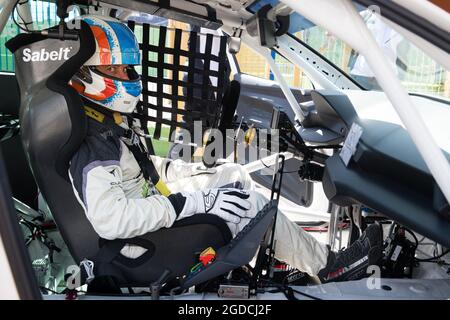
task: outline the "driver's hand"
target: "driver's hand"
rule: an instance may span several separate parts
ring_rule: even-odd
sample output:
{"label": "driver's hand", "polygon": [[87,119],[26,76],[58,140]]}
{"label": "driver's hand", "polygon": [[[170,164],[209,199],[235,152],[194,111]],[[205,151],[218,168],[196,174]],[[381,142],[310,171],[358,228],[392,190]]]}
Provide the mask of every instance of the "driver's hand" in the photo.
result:
{"label": "driver's hand", "polygon": [[181,213],[179,214],[178,219],[180,219],[199,213],[205,213],[214,214],[231,223],[239,224],[243,218],[252,218],[255,214],[255,210],[251,210],[251,203],[249,200],[250,194],[246,191],[238,189],[228,188],[223,188],[219,189],[209,189],[201,191],[197,191],[192,193],[182,193],[186,198],[185,204]]}

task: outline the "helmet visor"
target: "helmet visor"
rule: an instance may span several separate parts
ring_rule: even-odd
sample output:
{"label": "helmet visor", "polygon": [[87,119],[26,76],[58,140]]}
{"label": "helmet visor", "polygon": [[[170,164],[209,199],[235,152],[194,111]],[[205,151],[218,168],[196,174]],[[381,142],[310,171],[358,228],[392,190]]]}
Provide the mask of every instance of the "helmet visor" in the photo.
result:
{"label": "helmet visor", "polygon": [[[128,80],[120,77],[118,77],[112,74],[109,74],[100,70],[99,70],[97,66],[93,66],[89,67],[91,71],[103,77],[113,80],[125,82],[132,82],[139,81],[141,80],[140,76],[136,71],[134,67],[134,66],[129,65],[125,67],[125,72],[127,75]],[[118,67],[120,66],[116,65],[112,67]]]}

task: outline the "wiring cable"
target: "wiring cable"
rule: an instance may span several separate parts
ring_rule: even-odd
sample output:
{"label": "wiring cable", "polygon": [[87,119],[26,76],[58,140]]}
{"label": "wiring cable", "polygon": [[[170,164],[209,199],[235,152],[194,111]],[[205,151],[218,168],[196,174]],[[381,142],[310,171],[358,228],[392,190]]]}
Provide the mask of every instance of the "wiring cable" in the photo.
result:
{"label": "wiring cable", "polygon": [[269,280],[267,280],[261,279],[267,284],[276,288],[278,288],[274,290],[270,290],[266,292],[273,293],[282,292],[286,297],[289,300],[299,300],[295,297],[294,293],[296,293],[311,299],[314,300],[323,300],[319,298],[300,291],[292,288],[290,286],[279,284]]}
{"label": "wiring cable", "polygon": [[[33,24],[33,22],[32,21],[28,22],[26,22],[17,9],[17,5],[22,5],[28,3],[28,0],[27,0],[23,2],[18,1],[14,6],[12,15],[13,21],[21,30],[25,32],[30,33],[36,32],[37,31],[30,30],[28,27],[29,24]],[[17,21],[15,15],[16,12],[17,14],[25,27],[25,28],[19,23]]]}
{"label": "wiring cable", "polygon": [[430,258],[423,259],[417,258],[415,258],[416,261],[423,262],[435,262],[439,263],[439,261],[433,261],[439,259],[446,255],[450,252],[450,250],[447,250],[445,251],[439,255],[438,256],[434,256]]}
{"label": "wiring cable", "polygon": [[[260,162],[268,169],[274,170],[273,169],[271,166],[266,165],[262,159],[260,159]],[[285,171],[281,172],[284,174],[287,173],[287,174],[291,173],[295,173],[298,172],[299,169],[291,171]]]}
{"label": "wiring cable", "polygon": [[[449,264],[444,261],[438,260],[446,255],[450,252],[450,249],[449,249],[439,254],[441,255],[431,257],[429,258],[415,258],[413,259],[417,262],[431,262],[440,264],[444,265],[448,265]],[[424,238],[423,238],[419,241],[416,235],[409,229],[404,227],[401,229],[403,229],[407,232],[414,238],[415,242],[415,249],[417,249],[421,241],[423,241]]]}

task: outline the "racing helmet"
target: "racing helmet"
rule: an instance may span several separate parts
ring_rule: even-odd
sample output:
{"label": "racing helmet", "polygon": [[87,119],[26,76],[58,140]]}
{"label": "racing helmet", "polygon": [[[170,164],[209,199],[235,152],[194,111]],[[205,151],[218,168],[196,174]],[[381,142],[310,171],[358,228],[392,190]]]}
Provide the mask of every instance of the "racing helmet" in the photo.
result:
{"label": "racing helmet", "polygon": [[[138,43],[132,31],[124,24],[118,20],[112,18],[90,15],[79,18],[89,25],[94,36],[96,44],[96,51],[72,78],[69,84],[76,89],[79,94],[97,104],[110,110],[122,113],[131,113],[135,108],[140,98],[142,86],[140,77],[133,66],[141,64],[141,58]],[[95,67],[104,65],[129,65],[126,70],[129,80],[126,80],[102,73]]]}

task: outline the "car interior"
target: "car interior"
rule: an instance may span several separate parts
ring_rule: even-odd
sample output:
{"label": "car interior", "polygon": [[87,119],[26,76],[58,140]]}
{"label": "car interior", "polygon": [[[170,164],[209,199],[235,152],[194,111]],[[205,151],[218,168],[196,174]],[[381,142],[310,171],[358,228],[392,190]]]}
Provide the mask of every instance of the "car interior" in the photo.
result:
{"label": "car interior", "polygon": [[[448,299],[450,295],[450,206],[445,193],[435,178],[410,132],[402,123],[389,99],[383,91],[367,88],[325,56],[327,47],[320,51],[291,30],[309,30],[313,24],[281,1],[191,1],[173,0],[165,1],[76,0],[70,1],[39,1],[51,5],[60,22],[42,29],[26,29],[9,38],[5,45],[13,61],[14,70],[0,73],[0,143],[18,220],[43,299],[107,299],[118,295],[125,299],[190,299],[194,296],[204,299],[240,298],[283,299],[408,299],[421,298]],[[79,28],[71,29],[70,19],[85,13],[94,13],[119,19],[135,32],[142,52],[142,66],[137,69],[143,82],[141,100],[132,116],[141,126],[143,139],[151,153],[174,158],[182,156],[207,168],[214,168],[228,161],[241,163],[250,173],[258,189],[272,199],[234,239],[224,220],[212,215],[197,215],[178,221],[172,226],[131,239],[104,240],[96,233],[75,196],[68,175],[70,160],[85,138],[87,120],[81,97],[69,84],[69,80],[95,50],[94,37],[87,24],[81,20]],[[384,231],[384,256],[378,275],[383,285],[375,289],[367,285],[368,279],[326,284],[274,258],[273,227],[279,208],[301,227],[337,251],[350,246],[371,223],[381,223]],[[450,162],[447,121],[450,117],[450,97],[411,93],[410,97],[432,132],[445,159]],[[34,0],[14,5],[10,23],[21,28],[36,14],[27,13]],[[214,153],[212,162],[203,157],[214,142],[213,129],[225,135],[224,145],[232,145],[224,154]],[[127,243],[147,248],[145,254],[136,259],[127,258],[119,252]],[[187,145],[179,133],[183,130],[193,133],[195,124],[200,122],[202,138]],[[302,83],[293,86],[280,70],[284,60],[293,66],[292,82],[302,74]],[[198,267],[199,256],[210,246],[215,252],[214,261]],[[263,63],[264,78],[246,73],[240,69]],[[68,59],[44,59],[45,53],[63,52],[67,47]],[[250,49],[260,60],[238,60]],[[354,1],[356,12],[365,12],[365,1]],[[24,52],[38,53],[27,63]],[[266,155],[255,159],[254,153]]]}

